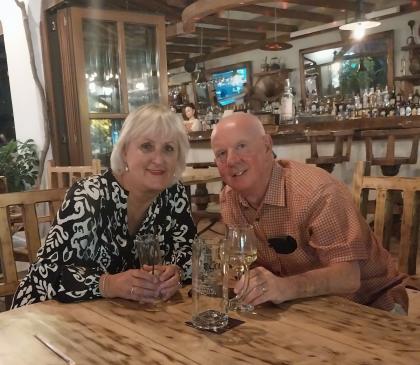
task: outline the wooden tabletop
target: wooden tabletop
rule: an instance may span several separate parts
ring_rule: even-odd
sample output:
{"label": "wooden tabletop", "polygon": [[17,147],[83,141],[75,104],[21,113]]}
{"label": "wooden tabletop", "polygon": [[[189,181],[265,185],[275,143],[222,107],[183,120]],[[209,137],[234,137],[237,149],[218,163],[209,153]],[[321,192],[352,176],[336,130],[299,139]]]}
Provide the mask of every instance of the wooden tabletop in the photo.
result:
{"label": "wooden tabletop", "polygon": [[151,310],[137,303],[124,300],[98,300],[72,304],[62,304],[55,301],[47,301],[0,314],[0,363],[5,365],[50,364],[66,364],[63,360],[37,340],[34,335],[43,337],[78,364],[224,364],[295,364],[304,365],[337,364],[420,365],[420,322],[359,305],[337,297],[326,297],[292,302],[277,307],[270,305],[258,306],[255,314],[233,315],[246,322],[222,334],[201,331],[187,326],[184,322],[191,318],[192,303],[184,288],[173,300],[158,311]]}
{"label": "wooden tabletop", "polygon": [[182,181],[184,185],[191,185],[202,184],[221,181],[221,178],[218,169],[215,167],[201,168],[197,168],[187,167],[182,175],[181,181]]}

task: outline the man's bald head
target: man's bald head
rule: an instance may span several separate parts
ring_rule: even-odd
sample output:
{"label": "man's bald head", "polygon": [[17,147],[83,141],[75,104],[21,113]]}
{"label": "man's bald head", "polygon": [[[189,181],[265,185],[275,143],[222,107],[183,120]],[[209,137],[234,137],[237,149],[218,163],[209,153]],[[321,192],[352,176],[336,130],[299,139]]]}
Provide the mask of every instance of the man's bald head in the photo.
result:
{"label": "man's bald head", "polygon": [[211,138],[212,142],[216,138],[217,134],[222,134],[231,132],[235,132],[238,129],[247,134],[254,136],[264,136],[266,133],[262,124],[260,120],[254,115],[247,113],[240,112],[236,112],[226,117],[221,119],[216,125],[212,133]]}

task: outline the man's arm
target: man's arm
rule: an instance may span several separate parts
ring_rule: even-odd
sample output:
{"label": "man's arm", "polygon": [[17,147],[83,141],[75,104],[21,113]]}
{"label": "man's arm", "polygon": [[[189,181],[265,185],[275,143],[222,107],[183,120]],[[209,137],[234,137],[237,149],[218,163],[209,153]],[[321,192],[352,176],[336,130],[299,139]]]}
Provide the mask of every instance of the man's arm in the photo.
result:
{"label": "man's arm", "polygon": [[[250,274],[249,289],[243,302],[255,305],[270,301],[276,304],[279,304],[289,300],[324,295],[332,295],[353,293],[359,289],[360,285],[360,271],[358,261],[334,263],[326,267],[313,270],[293,276],[285,277],[278,277],[263,267],[259,267],[252,270]],[[240,292],[242,283],[238,283],[235,291]]]}

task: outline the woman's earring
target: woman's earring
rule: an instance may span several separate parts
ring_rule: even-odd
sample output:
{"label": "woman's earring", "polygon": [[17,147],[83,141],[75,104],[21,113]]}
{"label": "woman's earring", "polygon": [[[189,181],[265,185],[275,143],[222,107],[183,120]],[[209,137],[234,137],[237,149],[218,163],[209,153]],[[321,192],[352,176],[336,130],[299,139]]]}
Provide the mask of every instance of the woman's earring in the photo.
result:
{"label": "woman's earring", "polygon": [[128,163],[127,165],[126,163],[124,168],[125,172],[128,172],[129,170]]}

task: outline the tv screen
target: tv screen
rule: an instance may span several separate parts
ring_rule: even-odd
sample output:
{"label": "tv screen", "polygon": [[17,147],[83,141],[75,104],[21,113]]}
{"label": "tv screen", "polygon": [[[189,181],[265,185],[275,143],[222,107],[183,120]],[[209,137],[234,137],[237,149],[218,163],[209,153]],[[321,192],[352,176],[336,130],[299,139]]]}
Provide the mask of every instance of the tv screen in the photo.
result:
{"label": "tv screen", "polygon": [[220,105],[224,106],[235,103],[235,101],[243,97],[244,95],[244,84],[248,82],[247,79],[248,75],[247,74],[248,71],[246,66],[241,66],[243,67],[234,68],[225,71],[212,73],[211,77],[213,81],[217,100]]}

